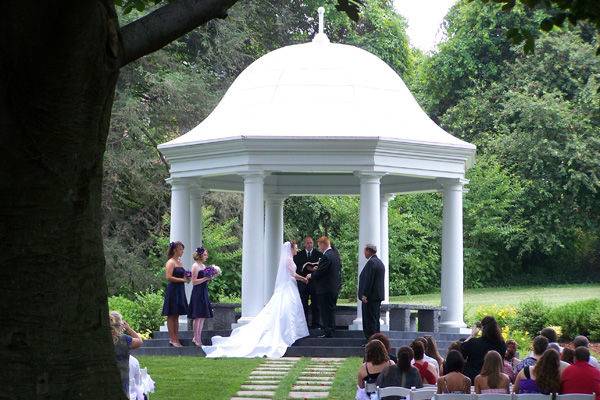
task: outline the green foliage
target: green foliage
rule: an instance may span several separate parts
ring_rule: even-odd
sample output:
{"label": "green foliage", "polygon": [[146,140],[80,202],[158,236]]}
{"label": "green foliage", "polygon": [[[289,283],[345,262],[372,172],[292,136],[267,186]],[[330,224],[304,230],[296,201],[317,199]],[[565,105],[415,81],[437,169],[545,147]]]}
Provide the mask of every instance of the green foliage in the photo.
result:
{"label": "green foliage", "polygon": [[590,336],[592,329],[597,334],[597,326],[592,325],[596,320],[597,314],[600,309],[600,300],[587,300],[577,302],[569,303],[555,307],[550,314],[550,324],[560,326],[563,338],[571,340],[578,335]]}
{"label": "green foliage", "polygon": [[233,234],[235,226],[240,223],[235,217],[219,223],[214,217],[214,209],[210,207],[204,207],[203,212],[204,229],[203,236],[203,244],[209,251],[209,256],[208,263],[220,266],[222,270],[222,275],[211,281],[209,285],[209,293],[213,301],[220,301],[223,297],[241,296],[241,256],[240,241],[238,237]]}
{"label": "green foliage", "polygon": [[600,341],[600,308],[598,308],[594,311],[593,311],[590,317],[590,335],[589,339],[596,342]]}
{"label": "green foliage", "polygon": [[514,328],[527,332],[532,336],[534,336],[544,328],[548,326],[550,310],[551,310],[549,306],[539,299],[535,298],[522,302],[517,306],[516,315],[514,322]]}
{"label": "green foliage", "polygon": [[502,329],[506,327],[513,327],[517,316],[517,309],[513,306],[502,306],[493,305],[489,306],[478,306],[474,314],[474,322],[480,322],[483,318],[487,316],[491,316],[495,318],[500,328]]}
{"label": "green foliage", "polygon": [[[518,2],[531,9],[538,10],[543,10],[544,16],[539,25],[538,29],[544,32],[550,32],[554,27],[561,28],[565,25],[565,21],[569,21],[570,25],[575,25],[581,21],[586,21],[594,25],[599,32],[600,30],[600,15],[597,0],[583,0],[575,1],[553,0],[521,0]],[[537,30],[514,28],[506,34],[512,40],[514,44],[525,42],[524,48],[526,52],[533,53],[535,40],[539,37],[539,31]],[[484,3],[492,2],[503,4],[502,11],[512,11],[517,3],[515,0],[479,0]],[[600,55],[600,46],[596,52]]]}
{"label": "green foliage", "polygon": [[121,296],[113,296],[108,298],[108,305],[110,310],[119,311],[123,317],[135,331],[142,333],[157,331],[164,322],[165,318],[161,315],[163,303],[163,293],[161,291],[154,293],[136,293],[134,301]]}

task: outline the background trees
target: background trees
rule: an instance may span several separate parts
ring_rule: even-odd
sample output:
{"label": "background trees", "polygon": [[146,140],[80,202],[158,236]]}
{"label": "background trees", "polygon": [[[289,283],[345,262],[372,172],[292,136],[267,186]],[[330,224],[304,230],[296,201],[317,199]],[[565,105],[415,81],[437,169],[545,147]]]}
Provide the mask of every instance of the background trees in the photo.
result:
{"label": "background trees", "polygon": [[[358,24],[329,7],[327,34],[334,40],[361,46],[381,57],[405,79],[423,106],[447,131],[478,145],[478,161],[467,177],[471,180],[465,199],[465,253],[466,285],[473,286],[584,281],[598,276],[600,245],[598,236],[600,127],[598,84],[600,61],[594,54],[597,42],[588,25],[554,31],[537,39],[534,54],[524,54],[522,47],[513,45],[506,32],[516,27],[536,29],[544,14],[519,6],[510,13],[502,11],[499,5],[462,1],[450,10],[445,22],[447,38],[432,55],[422,55],[408,47],[403,19],[395,14],[390,3],[383,1],[367,1]],[[146,276],[162,268],[156,237],[167,237],[168,189],[162,181],[168,175],[153,145],[185,132],[207,115],[239,72],[260,55],[279,46],[311,40],[318,2],[278,2],[267,5],[258,0],[232,9],[228,24],[210,23],[151,56],[128,67],[121,75],[110,137],[139,129],[141,133],[125,135],[113,154],[121,160],[107,167],[107,174],[126,174],[121,178],[106,180],[115,183],[114,195],[105,197],[106,228],[110,221],[130,221],[120,229],[107,230],[108,244],[119,242],[121,246],[105,247],[109,266],[112,252],[130,254],[136,274]],[[390,204],[390,286],[392,294],[421,293],[439,288],[441,225],[441,197],[435,194],[397,196]],[[352,298],[355,292],[358,226],[358,199],[345,197],[297,197],[285,200],[285,237],[300,240],[307,234],[332,236],[342,255],[344,263],[344,296]],[[235,219],[239,223],[228,224],[230,234],[240,237],[241,197],[237,195],[212,194],[207,203],[215,208],[214,221],[218,224]],[[239,279],[234,274],[227,286],[215,292],[215,296],[239,294]],[[117,194],[139,189],[148,193],[130,196],[142,200],[138,209]],[[145,239],[128,240],[133,225],[146,234]],[[108,208],[116,202],[131,214],[125,218]],[[139,149],[141,161],[133,163],[135,152],[124,146]],[[230,243],[221,248],[234,252],[240,243]],[[139,173],[139,186],[125,176]],[[239,269],[239,261],[234,261],[226,268]],[[227,43],[229,50],[225,55],[220,49]],[[153,256],[145,259],[151,247]],[[143,287],[144,278],[136,280]]]}

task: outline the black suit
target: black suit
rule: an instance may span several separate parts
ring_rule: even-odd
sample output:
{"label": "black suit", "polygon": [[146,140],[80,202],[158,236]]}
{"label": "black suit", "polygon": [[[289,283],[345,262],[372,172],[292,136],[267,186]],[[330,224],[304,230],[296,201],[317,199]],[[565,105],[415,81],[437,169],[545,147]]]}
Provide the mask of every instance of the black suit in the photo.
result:
{"label": "black suit", "polygon": [[335,331],[335,310],[338,296],[341,285],[341,263],[339,253],[333,249],[328,249],[322,256],[316,271],[311,274],[311,279],[313,282],[314,288],[318,298],[318,303],[321,319],[321,323],[325,336],[332,337]]}
{"label": "black suit", "polygon": [[364,336],[368,339],[371,335],[380,331],[380,306],[385,297],[384,278],[385,280],[385,267],[381,260],[374,254],[367,262],[360,274],[359,280],[358,299],[361,300],[364,295],[367,299],[367,303],[362,302],[362,319]]}
{"label": "black suit", "polygon": [[[307,284],[297,281],[298,288],[307,322],[308,324],[309,297],[311,301],[310,307],[311,315],[311,325],[316,328],[319,324],[319,315],[317,303],[317,298],[312,281]],[[296,273],[305,277],[309,272],[305,270],[303,272],[303,265],[307,262],[316,262],[321,258],[322,253],[316,249],[313,249],[309,255],[306,250],[299,251],[293,259],[296,266]]]}

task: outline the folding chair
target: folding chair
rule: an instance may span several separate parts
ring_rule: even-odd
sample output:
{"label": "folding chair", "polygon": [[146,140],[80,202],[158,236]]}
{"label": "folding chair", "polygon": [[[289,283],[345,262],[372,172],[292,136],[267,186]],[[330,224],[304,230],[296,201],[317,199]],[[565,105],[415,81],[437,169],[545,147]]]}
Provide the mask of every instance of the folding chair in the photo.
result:
{"label": "folding chair", "polygon": [[553,396],[554,395],[548,394],[549,395],[541,394],[516,394],[515,396],[516,400],[552,400]]}
{"label": "folding chair", "polygon": [[429,388],[424,388],[413,390],[411,390],[410,396],[410,400],[430,400],[436,395],[437,389],[435,389],[428,387]]}
{"label": "folding chair", "polygon": [[511,394],[479,394],[475,396],[477,396],[477,400],[513,400],[513,395]]}
{"label": "folding chair", "polygon": [[394,396],[398,396],[403,397],[408,399],[409,398],[411,394],[411,390],[406,388],[400,387],[391,387],[379,388],[378,386],[377,393],[379,399],[384,399],[385,397]]}
{"label": "folding chair", "polygon": [[475,399],[474,395],[470,394],[435,394],[433,398],[435,400],[475,400]]}
{"label": "folding chair", "polygon": [[591,394],[560,394],[556,396],[556,400],[594,400],[595,398],[595,393]]}

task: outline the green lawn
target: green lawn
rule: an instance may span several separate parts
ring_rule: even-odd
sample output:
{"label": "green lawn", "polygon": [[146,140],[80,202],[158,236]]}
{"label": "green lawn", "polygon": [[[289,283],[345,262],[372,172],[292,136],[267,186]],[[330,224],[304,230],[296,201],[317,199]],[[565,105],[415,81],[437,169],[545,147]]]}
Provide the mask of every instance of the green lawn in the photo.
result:
{"label": "green lawn", "polygon": [[[240,388],[250,373],[263,360],[259,359],[209,359],[198,357],[139,356],[138,358],[142,367],[147,368],[150,375],[156,382],[156,392],[150,396],[152,400],[229,400]],[[361,362],[361,358],[347,358],[339,368],[329,398],[335,400],[346,400],[354,397],[356,381],[356,373]],[[288,399],[286,395],[300,372],[311,360],[302,358],[280,383],[273,399],[278,400]]]}

